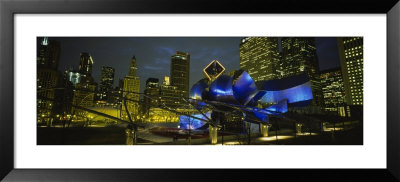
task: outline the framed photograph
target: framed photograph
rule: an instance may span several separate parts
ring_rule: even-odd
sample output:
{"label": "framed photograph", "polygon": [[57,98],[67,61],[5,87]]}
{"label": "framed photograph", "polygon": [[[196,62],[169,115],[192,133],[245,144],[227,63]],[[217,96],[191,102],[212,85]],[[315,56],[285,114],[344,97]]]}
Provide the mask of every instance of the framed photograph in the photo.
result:
{"label": "framed photograph", "polygon": [[238,177],[244,175],[254,179],[263,179],[315,181],[375,179],[379,181],[400,181],[398,120],[399,28],[400,6],[397,1],[378,2],[338,1],[320,2],[310,1],[298,2],[280,1],[256,2],[168,2],[156,1],[136,2],[101,0],[97,2],[88,1],[74,2],[55,1],[1,2],[1,115],[0,179],[7,181],[55,181],[64,180],[83,181],[182,180],[200,176],[195,180],[207,180],[211,177],[221,180],[226,176]]}

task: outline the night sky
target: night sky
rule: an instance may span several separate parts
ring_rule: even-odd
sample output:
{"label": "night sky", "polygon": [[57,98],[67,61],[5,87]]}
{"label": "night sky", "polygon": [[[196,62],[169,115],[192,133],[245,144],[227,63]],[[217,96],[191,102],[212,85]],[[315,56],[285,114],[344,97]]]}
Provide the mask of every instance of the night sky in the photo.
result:
{"label": "night sky", "polygon": [[[93,37],[89,38],[85,37],[50,37],[49,40],[56,40],[60,42],[61,48],[59,70],[63,71],[67,68],[72,66],[78,70],[79,61],[81,52],[89,52],[94,60],[93,71],[92,75],[97,83],[99,83],[102,66],[109,66],[115,68],[115,75],[114,86],[118,86],[118,80],[123,78],[129,72],[129,63],[132,56],[136,56],[138,67],[138,75],[141,81],[141,93],[145,87],[145,82],[149,77],[158,78],[161,84],[164,76],[169,76],[170,68],[170,58],[177,50],[190,53],[190,86],[203,77],[202,70],[211,60],[218,59],[225,68],[227,72],[234,70],[239,69],[239,45],[242,37],[130,37],[111,37],[107,38]],[[337,47],[336,38],[326,37],[321,38],[316,38],[316,45],[320,68],[322,70],[334,68],[340,66]]]}

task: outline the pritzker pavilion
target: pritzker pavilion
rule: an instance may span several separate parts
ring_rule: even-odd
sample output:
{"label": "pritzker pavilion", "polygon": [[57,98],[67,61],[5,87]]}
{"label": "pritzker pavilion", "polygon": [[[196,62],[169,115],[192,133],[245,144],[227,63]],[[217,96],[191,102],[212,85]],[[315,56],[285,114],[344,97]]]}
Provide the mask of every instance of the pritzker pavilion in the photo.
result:
{"label": "pritzker pavilion", "polygon": [[200,113],[189,116],[184,115],[180,116],[180,128],[185,129],[209,129],[209,136],[212,144],[217,143],[217,131],[224,122],[226,113],[235,113],[243,119],[244,124],[255,124],[259,126],[259,130],[264,136],[268,135],[268,129],[270,125],[269,117],[273,116],[280,117],[288,111],[288,107],[301,107],[309,105],[313,98],[310,81],[306,74],[299,75],[282,79],[257,82],[257,84],[246,71],[240,70],[235,71],[232,76],[224,75],[225,69],[219,61],[214,60],[204,68],[203,72],[206,78],[200,80],[190,88],[189,101]]}

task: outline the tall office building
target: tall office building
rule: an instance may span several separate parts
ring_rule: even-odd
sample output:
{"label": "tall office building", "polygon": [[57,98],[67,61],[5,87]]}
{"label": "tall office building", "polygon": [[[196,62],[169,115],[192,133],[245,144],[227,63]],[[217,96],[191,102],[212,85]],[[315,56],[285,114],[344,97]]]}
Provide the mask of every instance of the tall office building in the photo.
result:
{"label": "tall office building", "polygon": [[40,68],[37,72],[37,97],[38,95],[37,102],[37,111],[38,117],[39,117],[43,118],[38,120],[44,121],[49,119],[53,113],[54,103],[52,100],[56,99],[55,96],[56,91],[51,88],[56,88],[59,84],[61,80],[61,73],[55,70],[46,68]]}
{"label": "tall office building", "polygon": [[171,84],[172,86],[176,86],[179,91],[181,91],[181,96],[187,98],[189,93],[189,85],[190,61],[190,57],[189,53],[186,53],[178,51],[172,56],[171,57],[170,78]]}
{"label": "tall office building", "polygon": [[99,95],[100,93],[99,99],[102,100],[107,100],[107,96],[109,92],[113,90],[114,77],[115,69],[111,67],[109,67],[103,66],[101,72],[101,77],[99,89]]}
{"label": "tall office building", "polygon": [[345,114],[345,108],[344,110],[345,102],[345,94],[343,81],[342,74],[340,68],[335,68],[337,69],[324,70],[326,71],[321,72],[320,76],[321,84],[323,95],[324,107],[325,111],[336,112],[340,115],[344,116]]}
{"label": "tall office building", "polygon": [[93,59],[89,53],[81,53],[80,57],[79,68],[79,73],[86,75],[91,75],[92,71],[92,67],[94,63]]}
{"label": "tall office building", "polygon": [[73,89],[74,91],[74,83],[71,82],[67,74],[64,74],[60,80],[59,87],[64,88],[55,90],[55,98],[56,102],[54,103],[55,111],[56,115],[58,115],[62,117],[62,119],[67,119],[66,117],[71,114],[72,107],[70,103],[72,103],[74,94]]}
{"label": "tall office building", "polygon": [[130,62],[129,70],[128,75],[124,76],[123,87],[122,108],[123,111],[122,114],[123,119],[128,119],[128,118],[124,103],[124,98],[126,98],[126,105],[132,119],[138,118],[139,110],[139,104],[140,96],[139,98],[140,84],[140,80],[138,76],[137,78],[137,64],[135,56],[134,55]]}
{"label": "tall office building", "polygon": [[56,88],[61,82],[61,73],[57,71],[58,63],[59,65],[60,47],[60,43],[56,41],[50,40],[46,37],[37,40],[41,41],[37,51],[37,97],[37,108],[38,122],[43,121],[49,121],[54,113],[55,103],[49,99],[55,100],[56,91],[51,88]]}
{"label": "tall office building", "polygon": [[121,109],[122,100],[123,94],[123,85],[124,81],[123,79],[119,79],[118,82],[118,86],[114,88],[111,92],[111,94],[107,98],[107,102],[111,104],[112,104],[113,107]]}
{"label": "tall office building", "polygon": [[[75,87],[73,97],[73,104],[82,107],[86,108],[94,106],[94,103],[97,85],[94,81],[93,77],[91,76],[92,72],[92,68],[94,63],[93,59],[89,53],[81,53],[80,56],[78,71],[80,79],[78,83],[75,84]],[[87,116],[87,112],[83,110],[76,108],[72,107],[72,113],[75,113],[76,116],[82,118],[86,118]]]}
{"label": "tall office building", "polygon": [[313,98],[312,105],[323,107],[323,99],[320,82],[319,69],[317,54],[316,55],[315,39],[306,37],[285,37],[281,38],[282,52],[282,60],[280,64],[280,76],[281,78],[297,75],[302,73],[306,73],[309,77],[313,94]]}
{"label": "tall office building", "polygon": [[149,109],[158,105],[158,101],[160,96],[160,92],[159,79],[155,78],[148,78],[146,82],[146,87],[144,91],[144,93],[146,96],[144,98],[144,105],[143,110],[144,108],[144,113],[148,116],[149,113]]}
{"label": "tall office building", "polygon": [[[153,91],[152,92],[154,95],[153,97],[157,97],[155,95],[158,95],[160,103],[149,103],[154,105],[155,106],[156,106],[160,104],[164,106],[161,107],[167,107],[171,109],[176,109],[178,110],[177,111],[182,113],[183,112],[176,108],[180,106],[181,93],[182,93],[176,86],[172,86],[170,82],[170,77],[165,76],[161,86],[157,87],[160,89],[155,88],[156,84],[158,85],[158,78],[156,83],[156,79],[148,82],[147,86],[153,88],[153,89],[146,91],[149,92]],[[175,113],[159,107],[149,107],[148,110],[147,121],[156,123],[159,122],[175,122],[179,121],[179,117],[180,116]],[[159,91],[158,93],[156,92]]]}
{"label": "tall office building", "polygon": [[338,43],[338,47],[341,67],[342,71],[343,78],[346,97],[346,103],[349,105],[363,105],[363,37],[342,37],[337,39]]}
{"label": "tall office building", "polygon": [[57,70],[58,68],[60,53],[60,44],[58,41],[50,40],[49,41],[47,37],[45,37],[40,40],[39,38],[38,41],[40,41],[40,45],[37,51],[37,66],[41,68],[46,68],[54,70]]}
{"label": "tall office building", "polygon": [[249,37],[241,40],[239,48],[240,64],[240,69],[247,71],[250,75],[255,81],[268,80],[277,79],[279,76],[278,72],[279,66],[279,58],[278,37]]}
{"label": "tall office building", "polygon": [[164,80],[160,88],[160,91],[161,103],[168,107],[173,108],[178,108],[180,105],[182,99],[181,96],[181,90],[179,90],[177,86],[175,86],[171,85],[170,80],[170,78],[166,76],[165,78],[164,76]]}

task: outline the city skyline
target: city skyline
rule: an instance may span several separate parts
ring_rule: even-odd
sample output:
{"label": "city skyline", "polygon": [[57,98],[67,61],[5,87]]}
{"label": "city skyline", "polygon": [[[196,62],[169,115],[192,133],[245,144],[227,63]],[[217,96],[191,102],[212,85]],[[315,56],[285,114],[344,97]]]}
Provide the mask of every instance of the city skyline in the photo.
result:
{"label": "city skyline", "polygon": [[[239,46],[240,42],[243,37],[108,37],[104,38],[96,37],[49,37],[48,39],[60,42],[60,62],[57,70],[62,72],[71,67],[78,70],[80,55],[83,51],[89,53],[92,57],[94,62],[92,70],[92,76],[96,83],[100,84],[101,72],[101,67],[106,66],[115,68],[115,76],[113,86],[118,86],[118,80],[123,78],[128,74],[129,68],[128,68],[130,59],[135,56],[137,60],[138,72],[138,76],[140,79],[140,92],[144,92],[145,83],[148,78],[157,78],[162,81],[165,76],[170,76],[170,68],[171,56],[178,51],[189,53],[191,57],[189,85],[193,85],[198,80],[202,78],[202,71],[194,68],[204,67],[213,59],[219,60],[226,68],[226,72],[239,69]],[[340,62],[337,47],[336,38],[332,37],[318,37],[315,42],[318,56],[320,70],[325,70],[340,67]],[[38,38],[39,44],[42,38]]]}
{"label": "city skyline", "polygon": [[[257,144],[362,144],[363,114],[363,37],[325,37],[321,38],[309,37],[184,37],[84,38],[50,38],[38,38],[37,63],[37,112],[38,140],[40,144],[71,144],[75,143],[98,144],[123,144],[127,145],[146,144],[190,145],[195,144],[228,145]],[[58,127],[69,131],[65,139],[57,140],[61,137],[45,137],[49,134],[56,135]],[[73,139],[74,132],[82,132],[80,139]],[[341,131],[336,135],[343,138],[336,141],[335,131]],[[75,62],[75,55],[79,55],[79,61]],[[344,137],[348,133],[353,137]]]}

